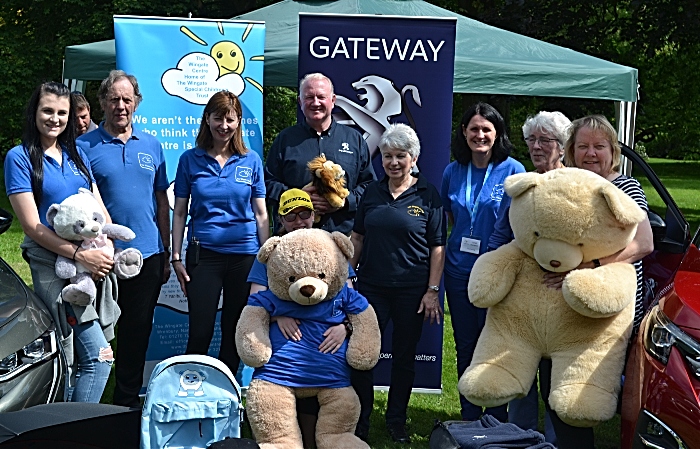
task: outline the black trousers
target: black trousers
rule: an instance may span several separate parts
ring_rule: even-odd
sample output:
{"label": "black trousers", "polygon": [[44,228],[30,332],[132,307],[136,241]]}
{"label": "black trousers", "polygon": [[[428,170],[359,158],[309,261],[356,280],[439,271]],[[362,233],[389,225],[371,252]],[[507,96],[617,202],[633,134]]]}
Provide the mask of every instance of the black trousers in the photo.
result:
{"label": "black trousers", "polygon": [[[417,313],[422,298],[426,291],[426,287],[388,288],[367,284],[360,281],[358,291],[366,297],[376,313],[382,335],[390,319],[393,323],[392,344],[392,364],[390,386],[387,404],[386,419],[387,424],[405,424],[408,405],[415,375],[415,360],[416,348],[422,332],[424,314]],[[360,400],[361,409],[358,428],[367,430],[374,402],[373,371],[359,371],[353,369],[351,380]]]}
{"label": "black trousers", "polygon": [[255,255],[223,254],[201,247],[199,261],[196,267],[186,267],[191,280],[187,285],[189,316],[189,334],[186,354],[207,354],[213,336],[219,299],[223,288],[223,303],[221,321],[221,344],[218,358],[228,366],[233,373],[237,372],[240,359],[235,344],[235,333],[237,324],[243,309],[247,303],[250,287],[247,278],[255,258]]}
{"label": "black trousers", "polygon": [[548,398],[551,390],[551,380],[552,362],[548,359],[542,359],[539,374],[541,395],[545,405],[547,413],[549,413],[557,439],[557,444],[559,449],[595,449],[594,440],[594,430],[590,427],[577,427],[564,423],[550,406],[548,402]]}
{"label": "black trousers", "polygon": [[118,280],[118,303],[121,310],[121,315],[118,321],[117,346],[115,357],[115,368],[116,384],[113,397],[114,405],[136,407],[140,406],[139,394],[143,380],[143,375],[147,349],[151,331],[155,307],[161,290],[165,260],[165,252],[151,256],[145,259],[140,273],[135,278]]}

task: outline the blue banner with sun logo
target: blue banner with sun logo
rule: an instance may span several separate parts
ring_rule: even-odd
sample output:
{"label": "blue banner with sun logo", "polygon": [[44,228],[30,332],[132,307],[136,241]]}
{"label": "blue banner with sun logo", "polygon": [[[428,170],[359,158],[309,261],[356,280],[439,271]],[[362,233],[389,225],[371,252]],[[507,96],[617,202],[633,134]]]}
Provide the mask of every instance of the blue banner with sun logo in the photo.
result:
{"label": "blue banner with sun logo", "polygon": [[265,23],[223,20],[114,16],[116,67],[137,77],[143,98],[133,117],[135,126],[157,137],[164,150],[169,180],[174,181],[178,160],[183,151],[193,148],[202,120],[202,112],[209,98],[218,91],[227,90],[237,95],[243,107],[242,128],[244,141],[247,147],[263,157],[262,136],[263,102],[262,97],[265,30]]}
{"label": "blue banner with sun logo", "polygon": [[[164,150],[168,177],[171,183],[168,195],[173,208],[172,189],[179,159],[183,152],[195,147],[205,105],[213,94],[224,89],[239,96],[243,111],[240,123],[245,145],[263,157],[263,72],[265,32],[265,23],[223,20],[115,16],[114,21],[117,68],[137,77],[143,99],[133,115],[133,126],[156,137]],[[147,354],[142,393],[152,370],[159,361],[185,352],[188,338],[188,299],[182,294],[175,274],[171,272],[171,277],[162,288],[156,309]],[[218,355],[221,339],[219,312],[209,352],[214,358]],[[246,380],[250,378],[250,370],[239,372],[238,378]],[[237,172],[235,176],[245,176],[243,172]]]}

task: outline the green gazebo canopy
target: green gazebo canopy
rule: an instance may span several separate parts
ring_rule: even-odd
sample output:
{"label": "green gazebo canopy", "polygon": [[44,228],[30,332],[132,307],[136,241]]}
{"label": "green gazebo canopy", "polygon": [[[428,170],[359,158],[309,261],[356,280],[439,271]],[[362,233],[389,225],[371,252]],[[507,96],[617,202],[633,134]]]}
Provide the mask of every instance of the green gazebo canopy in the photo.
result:
{"label": "green gazebo canopy", "polygon": [[[298,13],[357,14],[426,17],[457,17],[456,49],[453,91],[466,93],[547,96],[602,99],[633,102],[637,101],[637,70],[480,23],[420,0],[364,0],[308,1],[286,0],[233,18],[239,20],[264,21],[266,26],[264,85],[294,87],[297,83],[298,29]],[[115,66],[114,40],[66,47],[64,79],[102,80]]]}

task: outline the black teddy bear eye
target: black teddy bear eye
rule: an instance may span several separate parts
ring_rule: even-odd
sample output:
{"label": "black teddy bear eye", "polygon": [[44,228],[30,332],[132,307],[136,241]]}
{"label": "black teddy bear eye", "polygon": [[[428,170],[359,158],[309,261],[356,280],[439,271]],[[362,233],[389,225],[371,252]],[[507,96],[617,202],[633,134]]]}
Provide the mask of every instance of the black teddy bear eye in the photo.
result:
{"label": "black teddy bear eye", "polygon": [[295,282],[295,277],[293,276],[291,276],[288,278],[290,283],[291,281],[292,283]]}
{"label": "black teddy bear eye", "polygon": [[325,274],[323,273],[319,273],[318,276],[319,279],[323,279],[325,278]]}

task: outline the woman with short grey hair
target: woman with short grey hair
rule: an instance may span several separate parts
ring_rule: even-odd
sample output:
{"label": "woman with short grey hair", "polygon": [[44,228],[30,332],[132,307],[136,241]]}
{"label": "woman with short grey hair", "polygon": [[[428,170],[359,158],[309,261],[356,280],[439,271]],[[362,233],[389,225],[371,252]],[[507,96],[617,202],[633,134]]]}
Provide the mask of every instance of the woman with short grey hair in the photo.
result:
{"label": "woman with short grey hair", "polygon": [[396,124],[391,126],[381,135],[378,145],[380,152],[383,152],[390,148],[399,149],[406,152],[413,159],[417,159],[420,155],[420,142],[414,130],[405,124]]}
{"label": "woman with short grey hair", "polygon": [[[424,319],[439,325],[444,314],[439,301],[440,282],[443,272],[446,231],[443,207],[438,191],[423,174],[413,172],[420,153],[420,145],[418,137],[413,129],[403,124],[393,124],[381,136],[379,146],[385,175],[383,179],[369,184],[358,205],[351,237],[354,247],[354,255],[350,262],[353,267],[358,266],[358,290],[374,308],[382,334],[391,318],[393,323],[392,344],[392,371],[385,418],[388,431],[393,441],[399,443],[411,443],[406,427],[407,409],[415,375],[416,347],[422,331]],[[374,397],[372,371],[352,370],[352,384],[360,399],[360,416],[356,429],[356,435],[367,442]]]}

